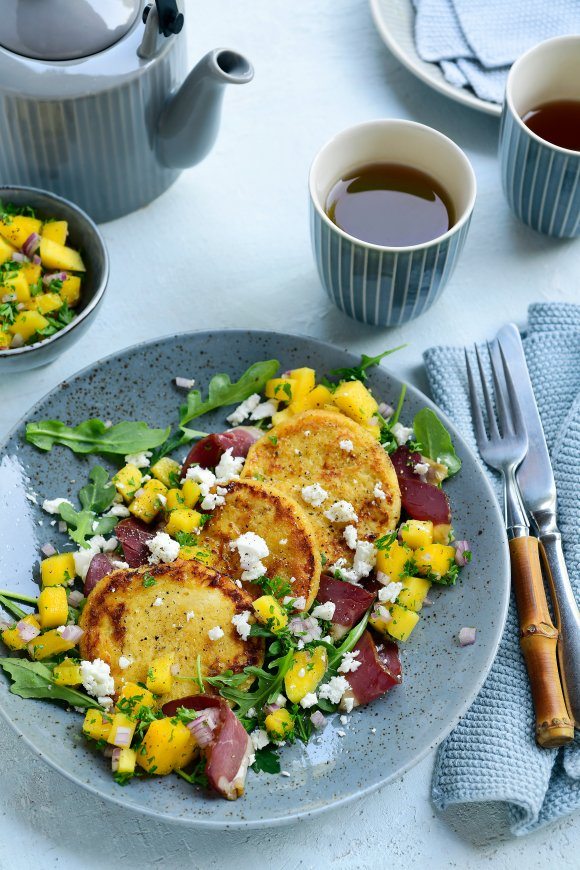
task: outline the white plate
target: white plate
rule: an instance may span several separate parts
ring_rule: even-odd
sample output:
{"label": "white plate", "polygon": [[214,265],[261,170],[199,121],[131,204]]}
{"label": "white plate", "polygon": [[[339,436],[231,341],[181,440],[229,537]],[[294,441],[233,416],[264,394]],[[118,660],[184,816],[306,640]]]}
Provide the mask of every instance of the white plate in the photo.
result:
{"label": "white plate", "polygon": [[435,63],[430,63],[421,59],[417,52],[414,40],[414,21],[415,15],[412,0],[369,0],[375,24],[384,42],[397,59],[415,75],[429,86],[452,99],[477,110],[499,117],[502,109],[499,104],[483,100],[466,88],[459,88],[452,85],[445,79],[439,66]]}

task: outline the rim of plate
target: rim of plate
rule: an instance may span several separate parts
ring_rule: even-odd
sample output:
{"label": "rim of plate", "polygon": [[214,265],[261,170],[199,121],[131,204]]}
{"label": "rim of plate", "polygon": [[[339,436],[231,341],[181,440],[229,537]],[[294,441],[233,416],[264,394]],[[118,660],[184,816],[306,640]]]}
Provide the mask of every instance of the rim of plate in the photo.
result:
{"label": "rim of plate", "polygon": [[[504,530],[500,549],[504,555],[502,597],[498,604],[498,618],[493,639],[488,655],[475,683],[451,721],[441,728],[429,743],[402,767],[378,781],[310,810],[295,811],[283,816],[270,819],[232,820],[227,822],[179,816],[161,812],[103,792],[46,756],[12,720],[0,703],[0,715],[33,752],[57,772],[76,785],[106,801],[157,820],[199,829],[218,830],[262,829],[287,826],[346,805],[372,793],[400,777],[425,758],[428,753],[439,746],[472,704],[479,693],[493,663],[504,630],[510,598],[510,578],[507,536]],[[282,333],[275,330],[259,330],[232,328],[219,328],[215,330],[196,330],[162,336],[140,342],[107,355],[89,364],[65,379],[68,384],[96,366],[149,345],[184,340],[191,336],[241,335],[280,336],[303,339],[319,347],[347,353],[356,359],[356,355],[334,344],[300,333]],[[475,455],[447,415],[427,396],[413,385],[403,381],[384,366],[380,365],[381,370],[399,385],[406,383],[407,391],[434,409],[461,445],[475,460],[481,475],[480,479],[499,522],[500,529],[504,529],[503,517],[491,485]],[[0,444],[0,453],[5,450],[6,444],[26,423],[26,419],[62,388],[62,384],[57,384],[30,408],[5,436]]]}
{"label": "rim of plate", "polygon": [[[440,72],[437,64],[424,61],[417,55],[415,57],[404,49],[397,40],[389,26],[389,22],[383,14],[384,0],[370,0],[371,13],[376,27],[385,44],[391,52],[410,72],[430,87],[453,100],[476,110],[499,118],[501,115],[502,105],[484,100],[467,90],[453,86],[444,79],[440,79],[425,69],[423,64]],[[412,1],[408,0],[408,4],[411,9],[413,16]]]}

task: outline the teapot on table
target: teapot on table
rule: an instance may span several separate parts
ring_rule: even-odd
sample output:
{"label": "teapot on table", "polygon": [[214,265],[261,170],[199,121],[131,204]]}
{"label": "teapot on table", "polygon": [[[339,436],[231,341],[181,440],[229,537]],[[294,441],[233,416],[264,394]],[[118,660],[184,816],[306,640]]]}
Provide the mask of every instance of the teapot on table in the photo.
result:
{"label": "teapot on table", "polygon": [[174,0],[158,0],[143,7],[143,0],[2,0],[0,43],[0,184],[27,185],[44,188],[73,200],[99,222],[111,220],[139,208],[156,198],[175,181],[181,170],[203,160],[217,137],[224,85],[248,83],[253,77],[253,67],[243,56],[229,49],[216,49],[206,54],[186,78],[187,60],[183,17]]}

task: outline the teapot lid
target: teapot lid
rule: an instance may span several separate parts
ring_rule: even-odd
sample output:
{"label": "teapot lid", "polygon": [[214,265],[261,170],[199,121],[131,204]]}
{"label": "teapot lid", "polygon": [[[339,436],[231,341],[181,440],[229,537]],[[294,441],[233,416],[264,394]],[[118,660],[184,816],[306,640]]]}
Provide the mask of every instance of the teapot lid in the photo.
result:
{"label": "teapot lid", "polygon": [[141,10],[143,0],[2,0],[2,25],[0,29],[0,46],[22,56],[48,61],[60,61],[85,57],[101,52],[123,38],[133,25]]}

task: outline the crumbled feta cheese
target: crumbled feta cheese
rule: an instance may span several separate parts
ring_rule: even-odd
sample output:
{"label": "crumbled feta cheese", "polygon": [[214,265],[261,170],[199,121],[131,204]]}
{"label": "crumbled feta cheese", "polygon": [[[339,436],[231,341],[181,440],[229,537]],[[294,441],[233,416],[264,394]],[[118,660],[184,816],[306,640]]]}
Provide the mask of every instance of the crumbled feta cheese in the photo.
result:
{"label": "crumbled feta cheese", "polygon": [[120,668],[124,670],[129,667],[133,663],[134,659],[130,656],[123,656],[123,655],[119,657],[118,664]]}
{"label": "crumbled feta cheese", "polygon": [[250,613],[248,609],[239,614],[234,614],[231,620],[242,640],[247,640],[250,634],[251,626],[248,620]]}
{"label": "crumbled feta cheese", "polygon": [[116,537],[112,537],[105,542],[102,547],[103,552],[108,553],[113,552],[117,547],[119,542]]}
{"label": "crumbled feta cheese", "polygon": [[268,400],[258,405],[257,405],[251,413],[250,418],[253,421],[257,421],[271,417],[277,412],[278,406],[278,402],[272,400]]}
{"label": "crumbled feta cheese", "polygon": [[328,494],[318,482],[313,484],[302,487],[301,493],[303,500],[314,507],[320,507],[328,497]]}
{"label": "crumbled feta cheese", "polygon": [[412,437],[413,433],[413,429],[408,427],[403,426],[400,422],[397,422],[391,426],[391,431],[399,446],[405,445],[410,438]]}
{"label": "crumbled feta cheese", "polygon": [[167,500],[166,496],[161,493],[157,493],[156,497],[157,501],[161,506],[161,507],[165,507]]}
{"label": "crumbled feta cheese", "polygon": [[371,733],[374,734],[375,734],[377,730],[376,727],[374,727],[370,729]]}
{"label": "crumbled feta cheese", "polygon": [[57,499],[49,500],[47,499],[43,501],[42,507],[44,511],[50,514],[59,514],[59,509],[60,505],[64,503],[74,507],[71,501],[65,498],[55,498]]}
{"label": "crumbled feta cheese", "polygon": [[356,660],[359,655],[359,650],[354,650],[356,651],[346,652],[343,656],[340,664],[337,669],[339,673],[347,673],[356,671],[361,666],[361,662]]}
{"label": "crumbled feta cheese", "polygon": [[195,618],[195,614],[193,610],[186,612],[186,621],[188,622],[191,620]]}
{"label": "crumbled feta cheese", "polygon": [[353,569],[360,579],[369,575],[376,564],[377,550],[371,542],[358,540],[354,558]]}
{"label": "crumbled feta cheese", "polygon": [[382,482],[378,481],[375,485],[373,490],[373,494],[374,498],[381,500],[386,500],[386,495],[384,491],[382,486]]}
{"label": "crumbled feta cheese", "polygon": [[152,479],[151,475],[147,474],[146,474],[142,476],[142,483],[145,483],[151,480]]}
{"label": "crumbled feta cheese", "polygon": [[114,701],[113,703],[113,698],[106,696],[97,696],[97,700],[100,705],[106,709],[112,708]]}
{"label": "crumbled feta cheese", "polygon": [[331,678],[328,682],[321,685],[318,690],[319,697],[327,699],[332,703],[338,704],[346,691],[350,689],[350,685],[347,679],[341,676],[337,676]]}
{"label": "crumbled feta cheese", "polygon": [[245,457],[232,457],[233,448],[229,447],[221,457],[219,462],[215,469],[215,474],[218,484],[226,484],[233,480],[238,479],[245,461]]}
{"label": "crumbled feta cheese", "polygon": [[109,664],[98,658],[91,662],[86,660],[80,662],[80,666],[81,682],[88,694],[94,697],[98,697],[100,703],[102,697],[113,695],[115,689],[114,680],[110,673],[110,668]]}
{"label": "crumbled feta cheese", "polygon": [[208,633],[209,638],[213,641],[217,640],[223,637],[224,633],[223,629],[219,626],[215,626],[215,627],[209,630]]}
{"label": "crumbled feta cheese", "polygon": [[257,713],[255,707],[252,707],[248,709],[247,714],[247,718],[252,718],[256,717]]}
{"label": "crumbled feta cheese", "polygon": [[125,456],[125,464],[135,465],[138,468],[142,468],[150,466],[150,458],[152,455],[152,451],[143,451],[134,454],[130,454]]}
{"label": "crumbled feta cheese", "polygon": [[75,565],[75,570],[78,576],[84,580],[90,566],[93,556],[103,551],[107,543],[103,535],[92,536],[87,542],[89,546],[73,553],[73,557]]}
{"label": "crumbled feta cheese", "polygon": [[112,560],[112,563],[113,567],[119,570],[126,570],[130,568],[129,564],[126,562],[119,560]]}
{"label": "crumbled feta cheese", "polygon": [[246,532],[230,543],[230,549],[237,549],[239,554],[241,567],[243,571],[241,579],[245,581],[251,581],[255,580],[266,573],[266,569],[261,560],[269,555],[269,549],[264,539],[252,532]]}
{"label": "crumbled feta cheese", "polygon": [[203,510],[212,510],[225,504],[225,496],[227,493],[227,489],[218,486],[215,493],[209,493],[202,499],[201,506]]}
{"label": "crumbled feta cheese", "polygon": [[344,528],[343,536],[349,548],[355,550],[357,545],[358,536],[356,527],[353,525],[349,525]]}
{"label": "crumbled feta cheese", "polygon": [[332,522],[342,523],[343,522],[358,522],[358,517],[351,503],[344,500],[340,500],[334,503],[331,507],[324,512],[324,516]]}
{"label": "crumbled feta cheese", "polygon": [[114,504],[107,513],[106,515],[110,516],[114,516],[120,518],[126,518],[130,516],[130,512],[126,506],[122,504]]}
{"label": "crumbled feta cheese", "polygon": [[159,596],[153,601],[152,606],[157,607],[159,607],[163,605],[163,599]]}
{"label": "crumbled feta cheese", "polygon": [[390,612],[381,604],[376,605],[371,614],[373,618],[377,619],[381,619],[388,623],[392,618]]}
{"label": "crumbled feta cheese", "polygon": [[318,695],[314,692],[310,692],[305,695],[299,702],[301,707],[307,709],[317,704],[318,700]]}
{"label": "crumbled feta cheese", "polygon": [[354,706],[354,697],[350,696],[343,696],[341,703],[341,709],[345,709],[345,712],[349,713],[353,710]]}
{"label": "crumbled feta cheese", "polygon": [[322,620],[332,621],[336,607],[336,603],[329,601],[315,607],[310,614],[317,619],[324,619]]}
{"label": "crumbled feta cheese", "polygon": [[392,582],[392,581],[381,587],[378,592],[378,600],[382,603],[395,603],[396,600],[403,588],[403,584],[400,582]]}
{"label": "crumbled feta cheese", "polygon": [[60,634],[61,634],[65,631],[66,627],[65,625],[61,625],[56,628],[56,632]]}
{"label": "crumbled feta cheese", "polygon": [[291,776],[290,772],[285,770],[281,770],[280,773],[280,775],[285,777],[289,777]]}
{"label": "crumbled feta cheese", "polygon": [[344,738],[346,736],[346,732],[342,730],[337,730],[337,734],[340,738]]}
{"label": "crumbled feta cheese", "polygon": [[284,546],[286,546],[288,543],[288,539],[284,538],[285,539],[280,539],[279,544],[279,545]]}
{"label": "crumbled feta cheese", "polygon": [[264,729],[257,729],[250,733],[250,737],[254,750],[258,750],[263,748],[270,743],[270,739],[267,733]]}
{"label": "crumbled feta cheese", "polygon": [[355,449],[354,448],[353,442],[349,439],[343,439],[345,440],[341,440],[339,444],[340,448],[346,452],[351,452]]}
{"label": "crumbled feta cheese", "polygon": [[178,558],[180,547],[177,541],[173,540],[166,532],[157,532],[154,538],[146,541],[146,544],[151,553],[149,560],[149,564],[157,564],[161,562],[170,563],[174,561]]}
{"label": "crumbled feta cheese", "polygon": [[25,495],[26,499],[28,499],[31,503],[36,504],[38,504],[37,496],[36,493],[32,492],[26,492]]}
{"label": "crumbled feta cheese", "polygon": [[341,724],[346,725],[348,722],[348,716],[344,715],[340,715],[340,720]]}
{"label": "crumbled feta cheese", "polygon": [[216,483],[217,480],[215,474],[210,469],[204,468],[198,465],[194,465],[187,470],[186,479],[192,480],[199,485],[201,493],[204,496],[208,495],[210,491]]}
{"label": "crumbled feta cheese", "polygon": [[259,394],[253,394],[241,403],[235,411],[226,418],[234,427],[244,422],[257,407],[260,403],[260,398]]}
{"label": "crumbled feta cheese", "polygon": [[279,707],[285,707],[287,702],[287,700],[285,696],[281,694],[279,694],[275,700],[275,704]]}
{"label": "crumbled feta cheese", "polygon": [[297,597],[289,596],[285,596],[283,599],[283,603],[285,606],[292,603],[293,610],[298,611],[303,611],[306,606],[306,600],[304,596]]}
{"label": "crumbled feta cheese", "polygon": [[189,379],[182,377],[175,377],[175,386],[181,389],[189,390],[193,388],[195,384],[195,379]]}
{"label": "crumbled feta cheese", "polygon": [[430,465],[427,463],[420,462],[415,464],[414,469],[415,473],[421,476],[426,475],[429,471]]}

